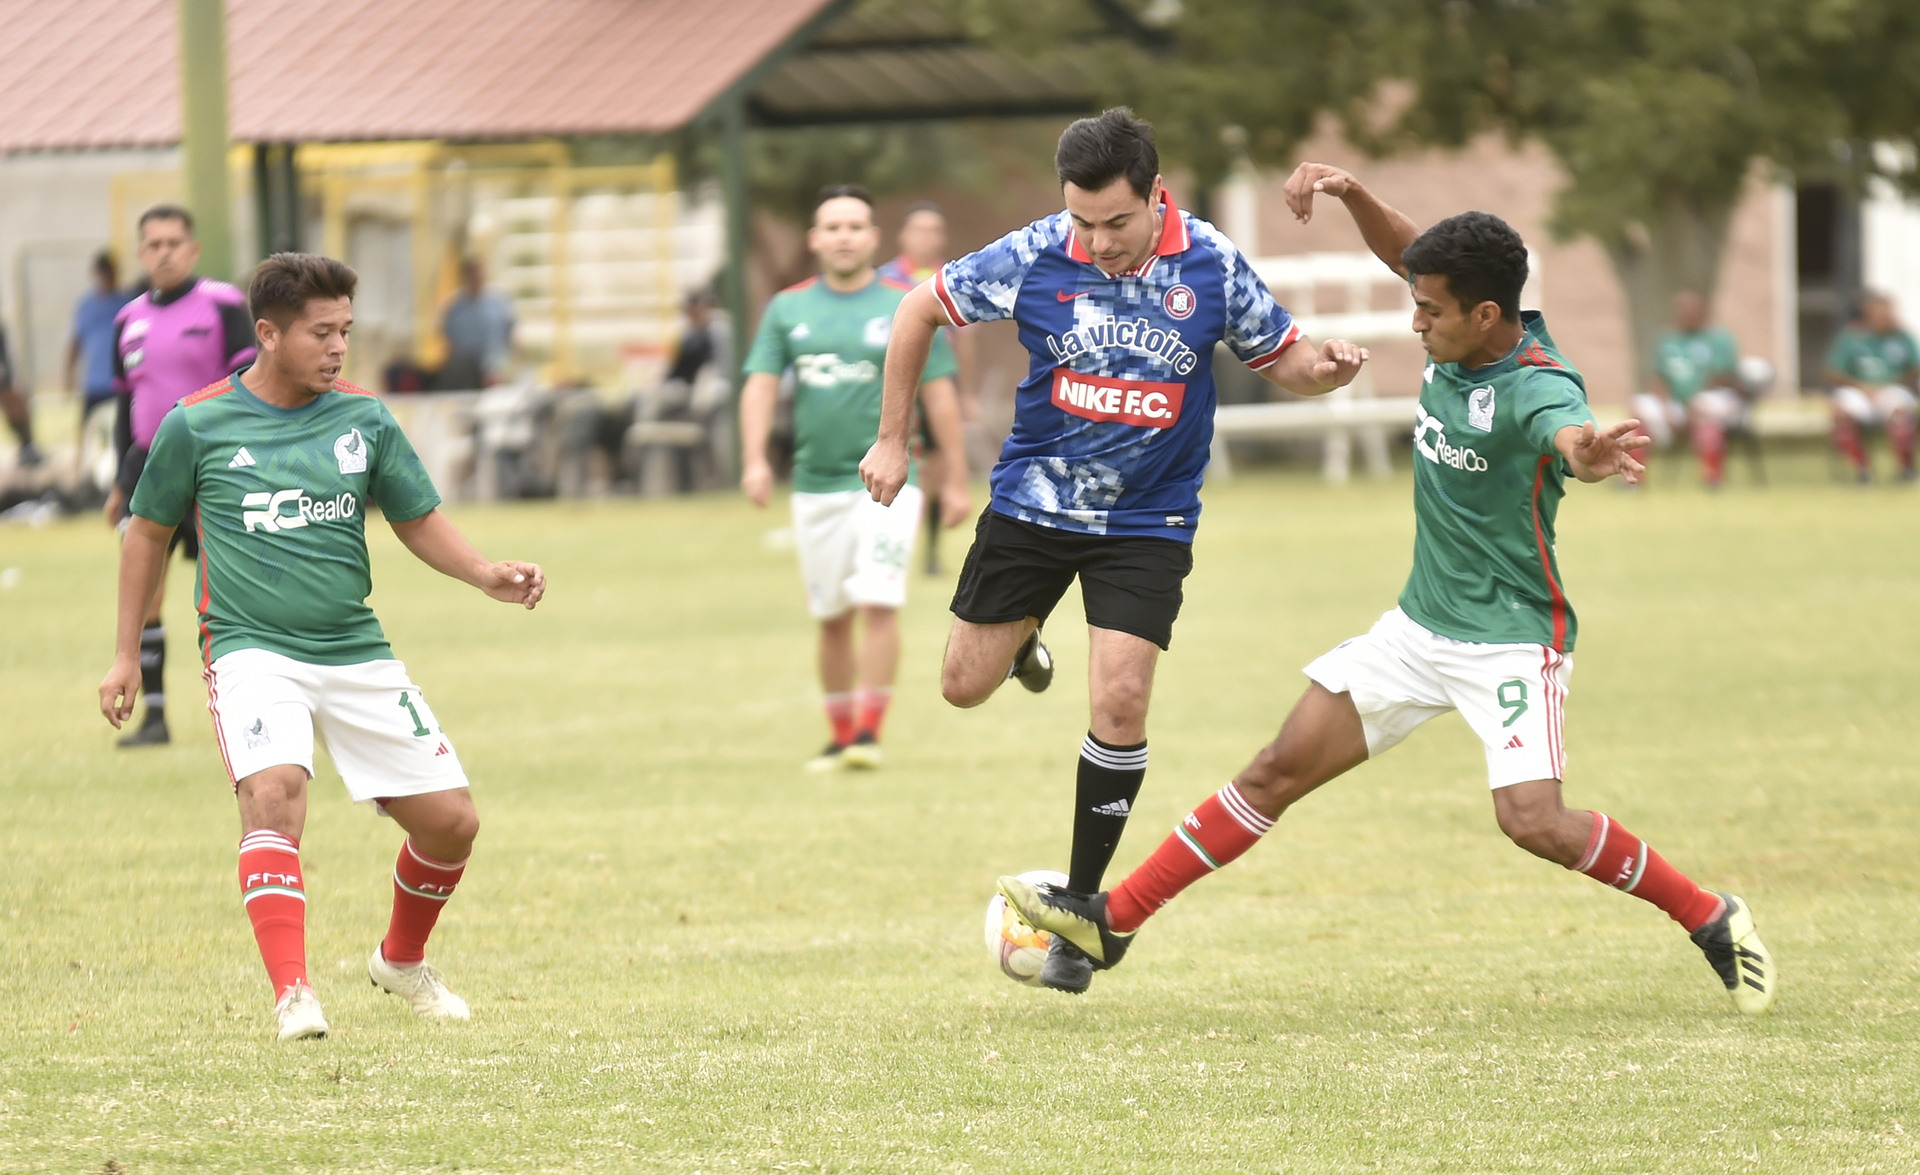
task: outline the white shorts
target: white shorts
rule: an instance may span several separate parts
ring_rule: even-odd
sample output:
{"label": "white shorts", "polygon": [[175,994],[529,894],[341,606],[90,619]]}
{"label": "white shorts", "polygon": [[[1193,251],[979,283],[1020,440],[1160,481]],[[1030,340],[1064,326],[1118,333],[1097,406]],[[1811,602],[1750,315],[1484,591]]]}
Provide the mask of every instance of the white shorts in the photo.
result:
{"label": "white shorts", "polygon": [[1564,777],[1563,713],[1573,659],[1544,645],[1478,643],[1454,640],[1425,629],[1396,607],[1384,615],[1366,635],[1351,639],[1309,664],[1304,673],[1331,692],[1350,694],[1363,723],[1370,758],[1398,744],[1422,723],[1457,709],[1485,746],[1491,789],[1542,779],[1560,779]]}
{"label": "white shorts", "polygon": [[1685,411],[1682,406],[1661,396],[1650,393],[1637,393],[1632,399],[1634,415],[1640,420],[1642,428],[1658,447],[1665,447],[1671,444],[1677,431],[1685,427]]}
{"label": "white shorts", "polygon": [[1705,388],[1697,393],[1691,402],[1692,411],[1698,418],[1725,426],[1730,426],[1738,421],[1744,410],[1744,403],[1738,394],[1724,387]]}
{"label": "white shorts", "polygon": [[386,659],[336,666],[307,663],[262,649],[241,649],[219,657],[204,671],[216,735],[230,779],[235,783],[270,766],[299,765],[312,777],[316,721],[354,803],[464,788],[469,784],[453,746],[399,660]]}
{"label": "white shorts", "polygon": [[909,567],[925,503],[920,488],[903,486],[891,506],[880,506],[865,489],[828,493],[795,493],[791,495],[795,540],[812,616],[820,620],[833,619],[860,605],[899,608],[905,603]]}
{"label": "white shorts", "polygon": [[1869,389],[1845,385],[1835,387],[1832,394],[1835,406],[1854,421],[1864,425],[1884,424],[1889,417],[1897,413],[1914,414],[1916,407],[1916,396],[1910,389],[1898,384]]}

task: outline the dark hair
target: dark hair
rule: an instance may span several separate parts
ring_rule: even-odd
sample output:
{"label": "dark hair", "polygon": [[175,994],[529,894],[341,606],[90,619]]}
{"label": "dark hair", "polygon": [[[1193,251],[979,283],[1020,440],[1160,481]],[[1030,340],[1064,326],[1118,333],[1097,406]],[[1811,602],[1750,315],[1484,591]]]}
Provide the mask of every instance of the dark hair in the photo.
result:
{"label": "dark hair", "polygon": [[1465,311],[1485,302],[1494,302],[1508,321],[1519,320],[1519,300],[1529,272],[1527,250],[1519,234],[1501,218],[1485,212],[1473,211],[1446,218],[1422,233],[1402,254],[1402,263],[1409,276],[1444,276],[1454,297]]}
{"label": "dark hair", "polygon": [[865,187],[854,184],[831,184],[823,187],[817,193],[813,210],[816,215],[820,207],[831,200],[841,198],[854,198],[866,203],[871,213],[874,209],[874,201],[872,195]]}
{"label": "dark hair", "polygon": [[172,219],[181,221],[190,237],[194,234],[194,220],[190,213],[183,207],[171,204],[158,204],[147,209],[139,218],[137,228],[143,231],[149,221]]}
{"label": "dark hair", "polygon": [[946,215],[940,205],[931,201],[919,201],[906,208],[902,215],[902,224],[918,213],[929,212],[939,216],[944,220]]}
{"label": "dark hair", "polygon": [[102,274],[112,277],[117,276],[117,266],[111,251],[103,248],[93,257],[92,268],[98,274]]}
{"label": "dark hair", "polygon": [[1096,117],[1083,118],[1069,125],[1059,138],[1055,160],[1057,176],[1063,186],[1068,183],[1089,191],[1101,190],[1123,175],[1138,196],[1147,198],[1161,169],[1151,125],[1137,118],[1129,107],[1112,107]]}
{"label": "dark hair", "polygon": [[248,288],[248,304],[253,320],[267,319],[283,329],[303,314],[308,302],[314,299],[353,298],[357,283],[357,273],[349,265],[334,259],[311,254],[284,252],[268,256],[256,269]]}

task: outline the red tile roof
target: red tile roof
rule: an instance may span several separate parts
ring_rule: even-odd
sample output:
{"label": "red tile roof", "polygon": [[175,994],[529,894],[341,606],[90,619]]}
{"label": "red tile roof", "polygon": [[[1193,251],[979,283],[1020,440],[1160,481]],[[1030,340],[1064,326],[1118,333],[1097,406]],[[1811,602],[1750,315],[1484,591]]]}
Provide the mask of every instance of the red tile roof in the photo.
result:
{"label": "red tile roof", "polygon": [[[827,0],[332,0],[228,0],[231,134],[236,141],[340,141],[412,138],[508,138],[538,135],[659,132],[682,126],[831,2]],[[167,145],[179,139],[176,0],[0,0],[0,21],[15,48],[0,76],[0,151]]]}

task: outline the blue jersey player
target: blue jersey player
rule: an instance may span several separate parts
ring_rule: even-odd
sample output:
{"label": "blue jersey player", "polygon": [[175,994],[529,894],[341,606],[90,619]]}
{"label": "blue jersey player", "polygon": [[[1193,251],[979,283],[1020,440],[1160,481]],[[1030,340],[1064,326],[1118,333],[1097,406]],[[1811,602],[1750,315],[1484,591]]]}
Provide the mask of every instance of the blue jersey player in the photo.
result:
{"label": "blue jersey player", "polygon": [[[1147,762],[1145,721],[1157,656],[1170,642],[1201,507],[1198,492],[1209,454],[1216,395],[1210,367],[1219,342],[1268,380],[1298,394],[1319,395],[1353,380],[1367,354],[1346,341],[1313,348],[1232,244],[1213,226],[1180,210],[1163,187],[1151,128],[1123,107],[1069,125],[1059,142],[1055,163],[1067,208],[942,267],[901,302],[888,347],[879,438],[861,466],[866,486],[888,504],[907,481],[910,407],[937,329],[1012,318],[1032,362],[1017,392],[1014,428],[991,475],[991,497],[960,575],[941,685],[949,703],[978,706],[1010,675],[1036,691],[1052,677],[1039,629],[1077,575],[1090,628],[1091,723],[1079,761],[1069,885],[1088,893],[1098,888],[1139,790]],[[1090,960],[1058,936],[1045,965],[1048,986],[1079,992],[1092,982]]]}

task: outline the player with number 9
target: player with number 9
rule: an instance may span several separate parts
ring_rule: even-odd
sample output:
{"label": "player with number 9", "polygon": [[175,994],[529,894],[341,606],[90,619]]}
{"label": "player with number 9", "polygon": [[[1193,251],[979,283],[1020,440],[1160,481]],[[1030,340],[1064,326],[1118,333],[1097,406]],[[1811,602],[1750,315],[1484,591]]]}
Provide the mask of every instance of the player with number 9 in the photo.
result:
{"label": "player with number 9", "polygon": [[1324,784],[1391,748],[1432,718],[1457,710],[1483,743],[1495,814],[1502,830],[1525,850],[1655,905],[1691,934],[1742,1014],[1763,1013],[1775,995],[1776,971],[1742,898],[1704,890],[1608,815],[1564,806],[1564,711],[1577,626],[1554,553],[1555,518],[1568,473],[1585,482],[1639,478],[1637,420],[1597,429],[1579,376],[1559,353],[1539,312],[1519,309],[1528,256],[1519,235],[1501,219],[1478,211],[1451,217],[1423,232],[1338,168],[1305,162],[1288,183],[1289,202],[1304,221],[1318,192],[1343,200],[1374,253],[1413,287],[1414,326],[1430,355],[1414,429],[1416,536],[1411,574],[1397,604],[1364,635],[1347,641],[1307,666],[1308,686],[1276,737],[1236,778],[1187,816],[1154,854],[1114,889],[1094,895],[1002,877],[1000,890],[1031,926],[1068,938],[1103,967],[1119,962],[1139,926],[1182,889],[1248,851],[1290,806]]}

